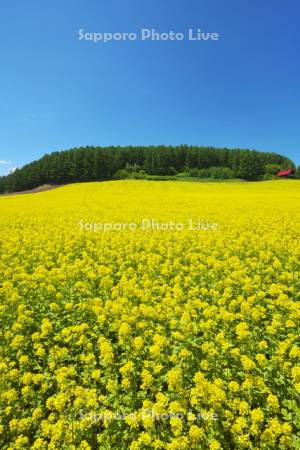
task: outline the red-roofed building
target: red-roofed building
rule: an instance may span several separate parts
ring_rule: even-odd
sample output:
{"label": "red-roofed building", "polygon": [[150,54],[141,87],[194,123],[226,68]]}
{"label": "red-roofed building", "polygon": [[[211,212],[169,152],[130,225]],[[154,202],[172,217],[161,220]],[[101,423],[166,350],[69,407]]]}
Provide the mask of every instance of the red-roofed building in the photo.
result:
{"label": "red-roofed building", "polygon": [[277,174],[277,177],[284,178],[289,178],[294,177],[295,173],[295,170],[293,168],[289,168],[289,169],[279,171]]}

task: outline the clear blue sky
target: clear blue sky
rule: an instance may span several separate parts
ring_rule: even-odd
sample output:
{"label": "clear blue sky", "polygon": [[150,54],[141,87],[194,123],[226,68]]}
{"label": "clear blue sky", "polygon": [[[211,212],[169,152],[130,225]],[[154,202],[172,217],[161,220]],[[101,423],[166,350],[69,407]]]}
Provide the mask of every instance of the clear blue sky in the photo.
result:
{"label": "clear blue sky", "polygon": [[[300,163],[300,66],[299,53],[300,15],[299,0],[87,0],[1,0],[0,54],[1,58],[0,83],[0,173],[5,173],[11,168],[41,157],[44,153],[84,145],[189,144],[252,148],[283,153]],[[97,32],[133,32],[139,34],[141,28],[154,28],[161,32],[175,31],[186,33],[188,28],[220,33],[220,40],[212,42],[192,42],[187,39],[180,42],[133,41],[102,43],[79,41],[78,30]]]}

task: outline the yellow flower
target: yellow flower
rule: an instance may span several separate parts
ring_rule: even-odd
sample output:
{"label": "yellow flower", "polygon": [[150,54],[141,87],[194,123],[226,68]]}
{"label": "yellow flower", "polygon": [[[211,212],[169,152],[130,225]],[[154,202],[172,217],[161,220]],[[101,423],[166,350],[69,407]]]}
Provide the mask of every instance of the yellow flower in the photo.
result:
{"label": "yellow flower", "polygon": [[249,411],[249,404],[245,401],[241,401],[239,405],[239,411],[241,415],[246,415]]}
{"label": "yellow flower", "polygon": [[42,320],[41,329],[41,335],[42,337],[46,337],[51,331],[53,327],[53,326],[50,320],[46,318]]}
{"label": "yellow flower", "polygon": [[170,420],[171,429],[174,435],[177,436],[181,434],[183,425],[182,423],[182,419],[178,417],[171,417]]}
{"label": "yellow flower", "polygon": [[221,450],[221,448],[222,448],[220,444],[217,440],[213,440],[209,445],[209,450]]}
{"label": "yellow flower", "polygon": [[182,369],[178,367],[179,368],[174,368],[170,370],[167,374],[167,380],[169,388],[170,389],[176,389],[180,384],[182,380]]}
{"label": "yellow flower", "polygon": [[236,332],[237,338],[238,340],[242,340],[248,337],[250,333],[248,328],[248,324],[246,322],[242,322],[237,325],[235,330]]}
{"label": "yellow flower", "polygon": [[189,436],[192,442],[198,442],[203,438],[204,434],[204,430],[196,425],[192,425],[189,430]]}
{"label": "yellow flower", "polygon": [[100,379],[101,375],[101,371],[98,369],[94,369],[92,372],[91,376],[93,380],[98,381]]}
{"label": "yellow flower", "polygon": [[241,357],[241,361],[243,366],[246,371],[250,371],[254,369],[255,368],[255,364],[253,360],[247,356],[246,355],[242,355]]}
{"label": "yellow flower", "polygon": [[141,389],[149,388],[152,385],[153,381],[153,377],[149,371],[145,369],[144,368],[141,375],[142,381],[143,381],[141,385]]}
{"label": "yellow flower", "polygon": [[229,382],[228,386],[230,391],[234,393],[238,392],[240,386],[239,385],[236,381],[232,381],[230,382]]}
{"label": "yellow flower", "polygon": [[42,408],[40,407],[38,407],[34,409],[32,413],[32,417],[35,421],[36,420],[42,417],[43,413],[42,412]]}
{"label": "yellow flower", "polygon": [[257,408],[251,411],[251,418],[254,424],[255,423],[259,423],[263,422],[264,418],[264,414],[262,410],[259,408]]}
{"label": "yellow flower", "polygon": [[14,445],[16,449],[24,449],[26,445],[27,445],[29,441],[27,437],[25,436],[20,435],[15,441]]}
{"label": "yellow flower", "polygon": [[138,336],[133,339],[133,346],[136,351],[140,351],[143,347],[144,343],[143,338],[140,336]]}
{"label": "yellow flower", "polygon": [[270,408],[275,411],[278,411],[279,407],[279,402],[277,396],[272,394],[269,394],[267,398],[267,403]]}
{"label": "yellow flower", "polygon": [[262,365],[267,361],[267,360],[264,354],[263,354],[260,353],[256,355],[255,358],[261,366]]}

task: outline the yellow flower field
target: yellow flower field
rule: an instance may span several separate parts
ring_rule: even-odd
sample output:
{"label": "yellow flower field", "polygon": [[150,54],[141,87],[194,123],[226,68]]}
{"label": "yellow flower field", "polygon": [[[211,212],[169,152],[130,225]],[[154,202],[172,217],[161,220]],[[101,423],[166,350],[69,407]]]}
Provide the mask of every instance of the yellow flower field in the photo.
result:
{"label": "yellow flower field", "polygon": [[0,449],[145,449],[190,450],[249,449],[253,450],[300,449],[300,239],[300,182],[289,180],[254,183],[214,183],[126,181],[70,185],[43,193],[0,197],[0,306],[1,324],[0,347]]}

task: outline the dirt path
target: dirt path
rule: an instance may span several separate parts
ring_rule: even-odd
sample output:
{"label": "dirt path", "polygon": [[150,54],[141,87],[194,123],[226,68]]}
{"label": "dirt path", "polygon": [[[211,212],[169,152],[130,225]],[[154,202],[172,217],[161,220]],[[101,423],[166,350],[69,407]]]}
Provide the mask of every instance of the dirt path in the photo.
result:
{"label": "dirt path", "polygon": [[46,191],[58,188],[59,187],[61,187],[61,185],[48,185],[46,184],[30,190],[28,190],[22,191],[4,194],[1,195],[4,196],[10,196],[26,194],[37,193]]}

